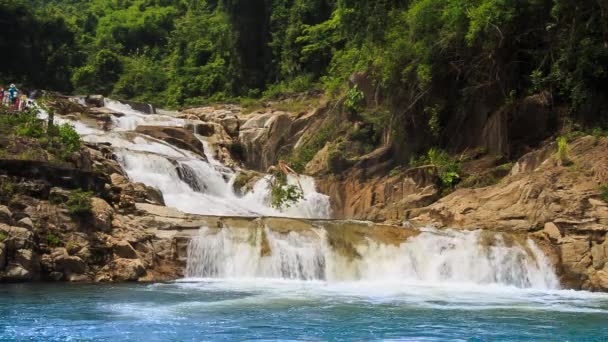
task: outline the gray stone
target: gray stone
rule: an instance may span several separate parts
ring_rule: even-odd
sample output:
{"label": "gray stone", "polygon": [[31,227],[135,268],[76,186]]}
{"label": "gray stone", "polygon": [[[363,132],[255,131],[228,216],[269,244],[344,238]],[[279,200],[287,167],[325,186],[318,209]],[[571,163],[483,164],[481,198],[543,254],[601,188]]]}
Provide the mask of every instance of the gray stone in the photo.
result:
{"label": "gray stone", "polygon": [[138,257],[136,252],[129,242],[125,241],[119,241],[114,244],[113,249],[115,255],[120,258],[131,259],[137,259]]}
{"label": "gray stone", "polygon": [[17,226],[31,230],[34,228],[34,225],[32,221],[29,217],[25,217],[18,221]]}
{"label": "gray stone", "polygon": [[0,223],[12,224],[12,213],[9,209],[9,208],[3,205],[0,205]]}

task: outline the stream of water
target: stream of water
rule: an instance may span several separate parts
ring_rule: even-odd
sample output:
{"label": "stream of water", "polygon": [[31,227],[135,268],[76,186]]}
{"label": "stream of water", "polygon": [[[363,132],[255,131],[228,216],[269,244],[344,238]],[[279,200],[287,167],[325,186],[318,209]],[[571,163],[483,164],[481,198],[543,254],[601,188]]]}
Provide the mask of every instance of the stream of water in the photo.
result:
{"label": "stream of water", "polygon": [[[138,341],[261,340],[407,340],[411,341],[492,340],[608,341],[608,295],[561,289],[552,264],[532,241],[509,242],[499,233],[488,241],[480,232],[438,231],[430,228],[399,246],[381,244],[368,241],[356,246],[356,259],[336,251],[326,231],[314,228],[312,232],[282,234],[266,229],[250,231],[230,227],[222,230],[203,228],[190,244],[186,279],[164,284],[137,285],[13,285],[0,287],[0,341],[27,340],[55,341],[120,340]],[[313,218],[330,218],[329,199],[316,191],[313,178],[301,178],[305,198],[287,211],[278,211],[269,205],[268,177],[259,181],[251,193],[239,197],[232,189],[235,173],[214,159],[204,140],[206,159],[161,141],[132,132],[139,125],[185,126],[186,121],[169,116],[143,114],[115,101],[106,101],[106,107],[125,115],[115,119],[112,132],[104,132],[79,122],[72,122],[87,142],[110,142],[120,162],[130,179],[161,189],[167,205],[189,213],[251,216],[268,215]]]}

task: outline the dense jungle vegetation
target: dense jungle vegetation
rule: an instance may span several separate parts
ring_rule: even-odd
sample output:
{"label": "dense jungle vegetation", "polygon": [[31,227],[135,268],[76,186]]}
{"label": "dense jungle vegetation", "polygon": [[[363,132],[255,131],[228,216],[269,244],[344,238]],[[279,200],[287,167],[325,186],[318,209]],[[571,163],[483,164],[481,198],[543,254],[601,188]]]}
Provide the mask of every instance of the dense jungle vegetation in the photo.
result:
{"label": "dense jungle vegetation", "polygon": [[90,0],[0,0],[0,23],[3,29],[0,40],[0,79],[5,83],[14,80],[28,86],[78,93],[98,93],[174,107],[217,101],[233,101],[251,98],[267,98],[313,90],[321,91],[343,105],[344,110],[367,124],[364,131],[357,132],[375,145],[392,143],[400,147],[397,156],[408,159],[412,151],[423,151],[434,144],[451,149],[472,144],[452,136],[479,121],[480,112],[493,112],[533,94],[542,94],[561,115],[584,127],[608,128],[608,3],[601,0]]}

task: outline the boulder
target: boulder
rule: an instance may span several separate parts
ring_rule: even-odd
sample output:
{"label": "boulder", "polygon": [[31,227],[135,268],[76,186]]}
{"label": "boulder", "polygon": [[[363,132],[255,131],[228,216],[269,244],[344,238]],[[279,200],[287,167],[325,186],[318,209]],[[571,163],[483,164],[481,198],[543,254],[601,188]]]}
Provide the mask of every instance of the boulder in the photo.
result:
{"label": "boulder", "polygon": [[34,225],[32,221],[29,217],[25,217],[18,221],[17,226],[30,230],[34,229]]}
{"label": "boulder", "polygon": [[167,142],[175,146],[192,152],[199,155],[202,159],[205,156],[203,143],[196,137],[192,131],[182,127],[145,126],[144,124],[136,128],[136,132],[150,136]]}
{"label": "boulder", "polygon": [[100,198],[94,197],[91,200],[93,223],[94,227],[98,230],[105,231],[110,231],[112,227],[112,220],[114,211],[112,207],[104,200]]}
{"label": "boulder", "polygon": [[3,205],[0,205],[0,223],[11,224],[12,224],[12,213],[9,209],[9,208]]}
{"label": "boulder", "polygon": [[30,248],[33,244],[33,234],[28,230],[24,228],[16,227],[9,226],[4,224],[0,224],[0,233],[3,233],[7,238],[3,241],[6,246],[7,250],[11,253],[13,253],[9,251],[14,251],[25,248]]}
{"label": "boulder", "polygon": [[120,258],[114,260],[109,264],[104,267],[96,277],[96,281],[101,282],[106,281],[110,279],[114,281],[137,281],[141,277],[145,275],[146,271],[142,263],[139,259],[128,259]]}
{"label": "boulder", "polygon": [[560,241],[559,249],[563,266],[568,273],[574,275],[583,275],[586,273],[587,269],[592,263],[590,252],[590,243],[588,239],[584,237],[566,237]]}
{"label": "boulder", "polygon": [[35,256],[32,250],[28,249],[21,249],[16,251],[15,256],[15,263],[16,263],[24,267],[25,269],[32,270],[34,269],[36,265],[34,265],[35,261]]}
{"label": "boulder", "polygon": [[277,162],[277,157],[284,143],[292,137],[291,126],[293,121],[287,113],[281,112],[273,112],[275,113],[254,114],[242,125],[239,134],[239,140],[245,150],[245,161],[247,165],[256,170],[264,171]]}
{"label": "boulder", "polygon": [[549,222],[544,225],[544,233],[551,239],[555,241],[556,241],[562,238],[562,236],[561,232],[556,224],[552,222]]}
{"label": "boulder", "polygon": [[602,269],[608,265],[608,238],[603,243],[593,242],[591,249],[591,254],[593,262],[593,267],[598,270]]}
{"label": "boulder", "polygon": [[26,269],[22,266],[17,264],[12,264],[7,267],[3,280],[7,282],[18,282],[31,281],[33,277],[31,272]]}
{"label": "boulder", "polygon": [[138,257],[136,252],[129,242],[121,240],[114,243],[113,247],[113,251],[115,255],[119,258],[132,259],[137,259]]}
{"label": "boulder", "polygon": [[55,271],[64,273],[68,275],[73,273],[80,274],[85,273],[86,265],[82,259],[76,256],[70,256],[66,252],[54,257]]}
{"label": "boulder", "polygon": [[90,106],[97,107],[103,107],[105,102],[104,99],[103,95],[90,95],[85,98],[85,103]]}

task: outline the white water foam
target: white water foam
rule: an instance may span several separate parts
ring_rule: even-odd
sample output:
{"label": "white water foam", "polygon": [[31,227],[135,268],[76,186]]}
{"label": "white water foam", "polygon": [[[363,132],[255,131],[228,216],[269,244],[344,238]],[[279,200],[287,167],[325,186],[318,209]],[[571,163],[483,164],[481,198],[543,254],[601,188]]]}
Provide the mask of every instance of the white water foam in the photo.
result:
{"label": "white water foam", "polygon": [[[398,282],[433,284],[491,284],[521,288],[556,289],[560,286],[550,263],[531,240],[522,245],[515,243],[507,244],[501,234],[496,234],[490,242],[482,238],[482,231],[469,232],[450,230],[446,231],[426,230],[419,235],[398,246],[390,246],[371,241],[355,246],[360,257],[353,260],[338,253],[330,247],[323,230],[316,230],[305,233],[291,232],[285,235],[267,230],[248,230],[235,228],[215,229],[202,228],[198,237],[191,240],[189,248],[187,276],[198,278],[259,278],[317,280],[333,282],[366,281],[389,283]],[[264,252],[262,234],[266,237],[270,251]]]}

